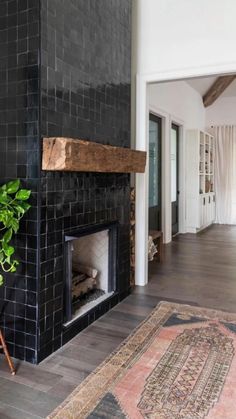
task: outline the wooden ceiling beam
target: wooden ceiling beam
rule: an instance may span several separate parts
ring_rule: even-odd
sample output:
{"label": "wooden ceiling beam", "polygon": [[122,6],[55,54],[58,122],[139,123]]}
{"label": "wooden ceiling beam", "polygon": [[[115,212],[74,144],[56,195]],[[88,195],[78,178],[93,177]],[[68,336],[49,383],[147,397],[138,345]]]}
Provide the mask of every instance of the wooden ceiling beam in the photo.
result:
{"label": "wooden ceiling beam", "polygon": [[231,75],[227,76],[222,76],[217,78],[217,79],[203,97],[203,103],[205,107],[207,107],[213,104],[216,100],[226,89],[234,80],[236,77],[236,75]]}

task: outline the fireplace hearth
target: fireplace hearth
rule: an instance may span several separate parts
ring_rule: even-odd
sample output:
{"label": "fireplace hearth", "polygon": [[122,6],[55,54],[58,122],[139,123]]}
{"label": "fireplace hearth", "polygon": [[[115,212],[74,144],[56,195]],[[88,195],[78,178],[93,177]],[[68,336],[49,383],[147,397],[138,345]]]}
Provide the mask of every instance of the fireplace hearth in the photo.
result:
{"label": "fireplace hearth", "polygon": [[119,222],[112,223],[104,223],[81,228],[71,234],[70,233],[65,236],[65,253],[64,282],[65,286],[64,291],[64,324],[65,328],[80,317],[93,310],[98,306],[117,292],[117,245]]}

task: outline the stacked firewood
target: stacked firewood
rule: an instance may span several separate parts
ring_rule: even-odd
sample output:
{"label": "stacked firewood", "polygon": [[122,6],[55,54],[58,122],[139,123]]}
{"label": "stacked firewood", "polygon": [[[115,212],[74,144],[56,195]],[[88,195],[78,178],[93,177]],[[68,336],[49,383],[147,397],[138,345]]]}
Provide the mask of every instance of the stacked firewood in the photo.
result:
{"label": "stacked firewood", "polygon": [[73,261],[72,268],[73,273],[72,282],[72,296],[74,300],[84,296],[93,290],[96,289],[97,283],[97,279],[98,271],[94,268],[80,264],[80,263]]}
{"label": "stacked firewood", "polygon": [[130,198],[130,285],[133,286],[135,285],[135,188],[131,187]]}

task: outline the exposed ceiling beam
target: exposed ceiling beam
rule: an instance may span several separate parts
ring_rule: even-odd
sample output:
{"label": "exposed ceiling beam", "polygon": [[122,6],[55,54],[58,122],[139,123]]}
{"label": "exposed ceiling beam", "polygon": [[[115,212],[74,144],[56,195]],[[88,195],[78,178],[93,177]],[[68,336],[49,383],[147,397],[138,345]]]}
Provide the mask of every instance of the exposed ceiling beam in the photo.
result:
{"label": "exposed ceiling beam", "polygon": [[236,77],[236,75],[232,75],[228,76],[222,76],[218,78],[217,79],[203,97],[203,103],[205,107],[207,107],[213,104],[216,100],[225,90],[233,81]]}

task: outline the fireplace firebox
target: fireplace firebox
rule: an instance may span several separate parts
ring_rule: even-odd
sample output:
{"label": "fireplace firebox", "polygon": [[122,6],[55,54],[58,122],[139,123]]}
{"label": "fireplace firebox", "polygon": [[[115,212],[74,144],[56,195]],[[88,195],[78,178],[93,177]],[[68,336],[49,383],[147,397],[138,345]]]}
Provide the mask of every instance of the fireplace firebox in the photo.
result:
{"label": "fireplace firebox", "polygon": [[65,278],[64,307],[64,326],[70,325],[71,323],[87,313],[112,296],[117,290],[117,249],[118,231],[119,223],[117,222],[88,226],[81,228],[75,232],[65,235],[65,265],[64,274]]}

